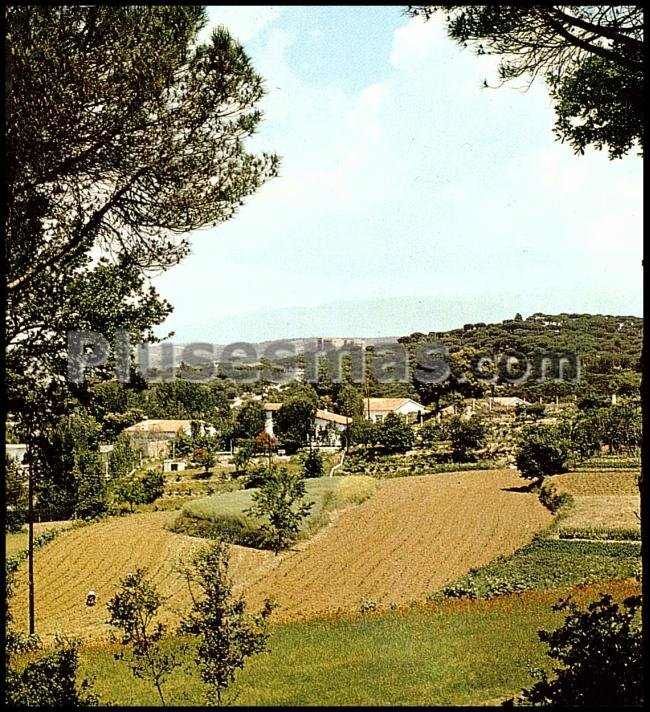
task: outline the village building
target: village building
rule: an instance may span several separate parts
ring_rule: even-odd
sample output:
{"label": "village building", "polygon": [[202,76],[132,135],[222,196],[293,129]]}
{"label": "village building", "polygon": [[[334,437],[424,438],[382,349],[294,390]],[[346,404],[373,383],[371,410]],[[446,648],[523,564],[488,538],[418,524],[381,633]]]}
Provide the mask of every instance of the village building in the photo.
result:
{"label": "village building", "polygon": [[169,419],[146,419],[124,429],[123,433],[129,436],[133,445],[139,449],[144,458],[161,458],[170,453],[170,444],[180,435],[192,435],[192,423],[197,423],[198,433],[202,435],[216,435],[216,429],[207,422],[199,420]]}
{"label": "village building", "polygon": [[424,415],[427,411],[426,407],[411,398],[371,398],[363,398],[363,414],[365,418],[374,422],[380,422],[390,413],[394,413],[405,417],[412,422],[421,422]]}
{"label": "village building", "polygon": [[[342,436],[352,422],[351,418],[323,409],[318,409],[315,414],[314,425],[314,437],[313,444],[318,446],[327,447],[340,447],[343,441]],[[264,404],[265,418],[264,431],[272,437],[276,437],[274,431],[274,427],[273,414],[281,408],[283,404],[276,402],[268,402]]]}

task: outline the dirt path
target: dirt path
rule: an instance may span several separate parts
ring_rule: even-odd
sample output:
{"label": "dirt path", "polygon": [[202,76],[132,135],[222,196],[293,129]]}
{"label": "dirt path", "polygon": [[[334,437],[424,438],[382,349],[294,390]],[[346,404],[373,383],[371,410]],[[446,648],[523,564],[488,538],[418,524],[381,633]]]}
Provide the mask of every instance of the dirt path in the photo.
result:
{"label": "dirt path", "polygon": [[[400,478],[383,482],[377,494],[364,504],[341,511],[332,524],[296,550],[276,557],[272,553],[232,546],[231,573],[238,591],[244,591],[250,602],[258,606],[266,596],[281,604],[273,617],[277,621],[315,617],[343,612],[357,612],[363,600],[374,602],[379,609],[426,599],[427,595],[471,568],[484,564],[500,554],[508,554],[529,541],[535,532],[547,525],[551,516],[539,503],[535,495],[506,490],[523,484],[513,470],[472,472]],[[114,594],[120,578],[137,567],[144,567],[166,600],[163,619],[173,625],[189,602],[187,591],[174,569],[205,541],[173,533],[164,528],[173,512],[152,512],[107,520],[62,534],[35,554],[37,632],[47,641],[58,631],[88,639],[106,636],[106,602]],[[17,627],[24,628],[28,614],[25,567],[20,568],[12,609]],[[85,595],[92,587],[99,594],[96,607],[86,608]]]}
{"label": "dirt path", "polygon": [[359,610],[362,601],[371,601],[379,608],[425,600],[428,594],[467,572],[469,568],[485,564],[500,554],[509,554],[529,541],[534,534],[550,522],[550,513],[538,503],[536,495],[506,490],[522,486],[522,480],[512,470],[471,472],[403,478],[385,481],[375,497],[361,505],[342,512],[337,522],[314,538],[302,550],[286,554],[248,586],[247,596],[251,603],[259,604],[266,595],[281,604],[274,617],[278,620],[305,618]]}

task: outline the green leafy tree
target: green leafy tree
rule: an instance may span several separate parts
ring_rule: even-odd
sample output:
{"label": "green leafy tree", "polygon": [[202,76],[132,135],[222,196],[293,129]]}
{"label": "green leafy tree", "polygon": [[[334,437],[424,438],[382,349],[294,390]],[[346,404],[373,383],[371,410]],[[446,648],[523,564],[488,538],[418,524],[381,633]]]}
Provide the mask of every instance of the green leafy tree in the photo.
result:
{"label": "green leafy tree", "polygon": [[608,407],[601,416],[603,442],[616,452],[638,448],[641,446],[642,432],[641,407],[632,404],[625,404]]}
{"label": "green leafy tree", "polygon": [[228,575],[229,561],[229,551],[226,544],[220,541],[207,549],[198,552],[194,557],[190,566],[181,570],[191,594],[192,607],[188,615],[181,621],[180,632],[185,635],[189,634],[198,637],[195,660],[203,681],[210,689],[209,700],[221,706],[226,689],[234,682],[237,671],[243,669],[249,657],[265,651],[268,639],[267,619],[273,609],[268,600],[260,612],[254,615],[247,613],[244,597],[235,597],[232,592],[232,582]]}
{"label": "green leafy tree", "polygon": [[405,452],[413,447],[415,439],[413,429],[409,423],[402,417],[394,413],[389,413],[381,422],[378,426],[377,443],[386,453],[396,453]]}
{"label": "green leafy tree", "polygon": [[523,477],[534,480],[540,485],[545,477],[566,471],[568,454],[570,450],[570,443],[562,438],[556,428],[545,426],[537,426],[526,430],[523,434],[516,455],[516,464]]}
{"label": "green leafy tree", "polygon": [[350,439],[352,443],[367,446],[373,446],[379,441],[379,426],[372,421],[361,418],[355,418],[350,427]]}
{"label": "green leafy tree", "polygon": [[411,6],[411,13],[428,18],[435,13],[446,13],[449,36],[463,46],[473,45],[479,54],[501,55],[499,75],[502,82],[523,78],[532,81],[540,75],[546,79],[556,110],[555,134],[562,141],[568,141],[576,152],[583,153],[588,146],[608,149],[611,158],[621,157],[637,144],[643,147],[645,108],[643,59],[644,55],[643,12],[640,6],[563,6],[513,5],[435,6]]}
{"label": "green leafy tree", "polygon": [[42,439],[40,450],[42,460],[36,484],[37,510],[40,517],[48,519],[67,519],[73,516],[75,512],[85,510],[84,499],[89,498],[95,502],[88,505],[92,510],[101,498],[99,494],[101,487],[100,471],[103,478],[103,468],[99,462],[98,450],[101,427],[95,418],[77,409],[74,413],[59,419],[50,434]]}
{"label": "green leafy tree", "polygon": [[305,445],[308,441],[313,432],[316,407],[313,401],[303,397],[297,396],[285,402],[277,412],[275,420],[277,425],[277,432],[286,449],[289,443],[299,446]]}
{"label": "green leafy tree", "polygon": [[86,452],[79,455],[74,472],[76,491],[76,500],[74,516],[81,519],[97,517],[105,513],[107,509],[107,492],[104,465],[98,453],[92,452]]}
{"label": "green leafy tree", "polygon": [[146,499],[142,481],[135,473],[130,473],[112,481],[109,487],[109,491],[113,501],[119,503],[127,503],[132,511],[134,511],[136,505],[144,504]]}
{"label": "green leafy tree", "polygon": [[147,580],[144,569],[138,568],[134,572],[127,574],[120,582],[120,588],[107,604],[109,615],[108,623],[118,629],[121,633],[120,642],[124,649],[115,655],[116,659],[127,662],[134,677],[148,681],[155,687],[162,706],[166,704],[163,692],[164,684],[175,669],[182,664],[181,651],[167,652],[163,643],[166,626],[155,619],[163,600],[154,586]]}
{"label": "green leafy tree", "polygon": [[486,430],[484,422],[479,416],[473,416],[467,419],[456,416],[451,418],[447,426],[448,437],[451,442],[452,452],[452,457],[455,462],[461,462],[472,461],[476,459],[478,451],[485,447],[486,434]]}
{"label": "green leafy tree", "polygon": [[272,550],[276,553],[287,548],[296,541],[301,525],[312,509],[314,503],[305,501],[306,488],[304,479],[301,474],[291,473],[286,467],[271,469],[260,488],[252,496],[254,504],[248,512],[268,520],[263,526],[268,531]]}
{"label": "green leafy tree", "polygon": [[142,485],[144,503],[151,503],[153,502],[164,494],[164,477],[161,471],[151,468],[146,471],[141,481]]}
{"label": "green leafy tree", "polygon": [[421,444],[425,447],[431,447],[444,440],[446,435],[444,427],[442,423],[432,419],[425,422],[419,430],[418,434]]}
{"label": "green leafy tree", "polygon": [[642,634],[640,620],[641,596],[625,598],[620,604],[615,602],[610,594],[605,594],[597,601],[590,603],[583,612],[570,598],[562,601],[553,608],[569,612],[562,626],[553,631],[539,631],[539,639],[548,646],[548,656],[562,665],[553,669],[554,678],[542,670],[536,671],[537,681],[531,688],[524,690],[516,701],[521,704],[538,706],[597,707],[617,708],[642,706],[644,701],[644,663]]}
{"label": "green leafy tree", "polygon": [[234,432],[236,437],[250,439],[254,438],[264,429],[265,415],[263,405],[258,401],[247,401],[241,406],[236,415]]}
{"label": "green leafy tree", "polygon": [[336,397],[336,402],[341,413],[352,418],[359,418],[363,416],[363,397],[358,388],[351,384],[343,383]]}
{"label": "green leafy tree", "polygon": [[125,412],[120,413],[114,412],[110,412],[105,414],[102,419],[102,431],[104,438],[110,442],[114,441],[124,429],[133,425],[143,420],[144,414],[142,410],[138,409],[130,409]]}
{"label": "green leafy tree", "polygon": [[233,463],[235,467],[235,471],[240,474],[245,474],[253,456],[254,455],[255,447],[254,441],[250,440],[242,441],[233,456]]}
{"label": "green leafy tree", "polygon": [[118,438],[109,454],[108,461],[109,478],[120,478],[125,476],[137,466],[140,461],[140,455],[132,443],[129,437],[125,435]]}

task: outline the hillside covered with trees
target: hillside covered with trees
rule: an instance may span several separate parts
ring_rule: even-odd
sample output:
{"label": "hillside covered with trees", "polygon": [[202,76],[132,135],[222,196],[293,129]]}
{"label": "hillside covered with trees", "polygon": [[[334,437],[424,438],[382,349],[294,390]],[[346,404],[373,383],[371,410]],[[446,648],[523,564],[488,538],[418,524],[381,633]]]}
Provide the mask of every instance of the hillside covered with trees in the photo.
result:
{"label": "hillside covered with trees", "polygon": [[[448,383],[438,385],[436,391],[431,385],[413,382],[422,400],[433,402],[455,392],[467,396],[477,396],[487,388],[501,395],[516,395],[530,399],[561,397],[575,394],[580,399],[610,399],[612,394],[631,396],[637,395],[640,387],[643,321],[640,317],[580,314],[549,315],[537,313],[525,319],[519,315],[495,324],[475,323],[445,332],[414,333],[399,339],[408,349],[414,361],[418,361],[418,346],[435,341],[447,349],[451,373]],[[522,363],[527,359],[531,362],[531,374],[517,383],[517,367],[509,375],[504,369],[507,356],[512,356]],[[565,357],[570,366],[578,356],[580,365],[579,379],[570,369],[565,372],[565,380],[559,383],[553,370],[561,358]],[[481,358],[490,358],[494,364],[495,373],[490,374],[486,366],[480,367]],[[540,380],[543,357],[551,359],[545,380]],[[476,378],[477,367],[484,378]],[[493,383],[489,383],[491,375],[496,377]]]}

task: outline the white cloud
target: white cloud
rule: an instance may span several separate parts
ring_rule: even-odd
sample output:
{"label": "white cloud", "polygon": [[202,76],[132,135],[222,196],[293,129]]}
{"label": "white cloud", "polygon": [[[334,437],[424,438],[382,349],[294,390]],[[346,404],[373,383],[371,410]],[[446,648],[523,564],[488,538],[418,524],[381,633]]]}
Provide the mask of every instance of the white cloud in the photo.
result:
{"label": "white cloud", "polygon": [[425,21],[421,18],[412,18],[404,25],[395,30],[392,47],[389,58],[392,66],[400,70],[409,69],[420,65],[431,56],[434,44],[446,37],[446,31],[438,18],[434,17],[429,21]]}
{"label": "white cloud", "polygon": [[208,34],[215,25],[225,25],[236,39],[243,43],[250,41],[278,19],[282,10],[276,6],[210,6],[206,8],[209,20],[209,26],[203,31]]}

